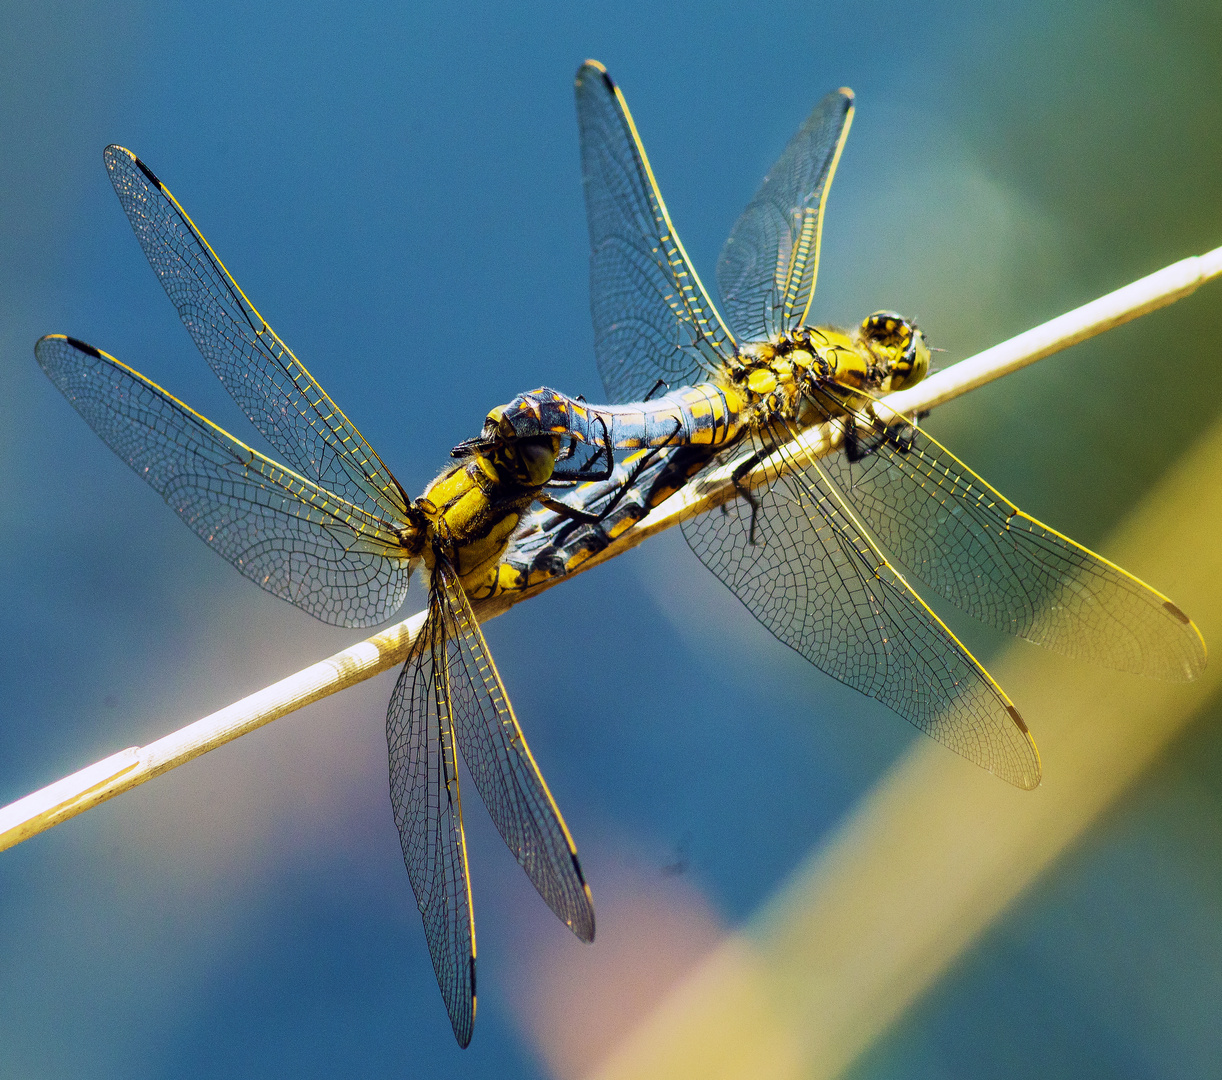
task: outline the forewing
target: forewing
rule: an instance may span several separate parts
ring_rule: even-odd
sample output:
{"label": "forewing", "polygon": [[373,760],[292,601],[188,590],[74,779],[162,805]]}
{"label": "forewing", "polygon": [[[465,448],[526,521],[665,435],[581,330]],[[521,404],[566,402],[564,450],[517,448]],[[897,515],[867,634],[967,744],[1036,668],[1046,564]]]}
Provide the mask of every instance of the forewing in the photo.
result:
{"label": "forewing", "polygon": [[718,289],[728,318],[740,341],[769,340],[794,329],[806,320],[816,283],[823,216],[831,183],[851,124],[854,108],[852,91],[843,88],[826,95],[795,134],[736,223],[720,254],[717,266]]}
{"label": "forewing", "polygon": [[454,726],[461,752],[483,801],[504,840],[552,911],[583,941],[594,940],[594,913],[591,895],[579,865],[575,844],[524,738],[468,600],[454,570],[442,560],[434,572],[436,587],[443,590],[448,608],[450,681]]}
{"label": "forewing", "polygon": [[410,500],[364,438],[255,309],[172,194],[134,154],[114,144],[103,153],[110,178],[136,236],[158,278],[205,359],[258,430],[295,471],[372,513],[403,514]]}
{"label": "forewing", "polygon": [[91,346],[60,335],[48,335],[36,343],[36,358],[51,380],[109,447],[133,468],[205,542],[261,587],[330,624],[359,627],[384,621],[400,607],[407,591],[410,568],[395,534],[396,523],[352,505],[246,446],[133,370]]}
{"label": "forewing", "polygon": [[1121,670],[1172,680],[1194,679],[1205,667],[1205,647],[1196,626],[1170,600],[1130,574],[1021,511],[924,432],[876,402],[875,417],[854,411],[854,422],[869,453],[856,463],[839,454],[824,463],[883,546],[935,592],[984,622],[1064,654]]}
{"label": "forewing", "polygon": [[752,531],[752,509],[743,497],[683,523],[684,535],[697,555],[774,635],[831,676],[881,702],[949,748],[1022,789],[1034,788],[1040,780],[1040,760],[1028,730],[1006,695],[878,551],[826,477],[819,463],[788,462],[753,493],[758,506]]}
{"label": "forewing", "polygon": [[450,699],[451,672],[447,655],[445,599],[433,586],[426,621],[411,650],[391,698],[387,718],[391,800],[406,867],[423,920],[426,938],[438,982],[459,1045],[468,1046],[472,1035],[475,1006],[475,938]]}
{"label": "forewing", "polygon": [[584,187],[591,244],[591,301],[598,366],[611,402],[642,400],[653,391],[660,380],[671,387],[699,383],[720,369],[722,358],[733,354],[734,341],[700,281],[674,229],[623,96],[600,64],[588,60],[577,73],[576,92]]}

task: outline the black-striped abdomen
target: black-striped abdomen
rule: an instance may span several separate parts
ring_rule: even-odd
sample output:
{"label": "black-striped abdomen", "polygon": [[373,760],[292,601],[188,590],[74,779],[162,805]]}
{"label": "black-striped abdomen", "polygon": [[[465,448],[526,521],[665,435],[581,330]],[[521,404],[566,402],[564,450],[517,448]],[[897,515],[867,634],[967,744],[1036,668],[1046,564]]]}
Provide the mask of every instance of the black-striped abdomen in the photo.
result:
{"label": "black-striped abdomen", "polygon": [[633,449],[674,445],[721,446],[736,437],[741,429],[745,399],[735,391],[710,382],[678,389],[652,400],[625,404],[591,406],[545,387],[522,395],[489,413],[489,419],[504,431],[507,425],[518,438],[548,434],[570,437],[591,446],[611,445],[614,449]]}
{"label": "black-striped abdomen", "polygon": [[549,510],[536,511],[522,532],[511,541],[494,582],[490,581],[475,599],[499,593],[521,591],[567,575],[642,519],[683,486],[707,464],[714,451],[701,447],[683,447],[657,455],[637,476],[624,495],[619,493],[645,454],[641,452],[616,465],[611,479],[582,484],[565,500],[591,513],[600,513],[616,495],[620,499],[604,520],[596,523],[574,521]]}

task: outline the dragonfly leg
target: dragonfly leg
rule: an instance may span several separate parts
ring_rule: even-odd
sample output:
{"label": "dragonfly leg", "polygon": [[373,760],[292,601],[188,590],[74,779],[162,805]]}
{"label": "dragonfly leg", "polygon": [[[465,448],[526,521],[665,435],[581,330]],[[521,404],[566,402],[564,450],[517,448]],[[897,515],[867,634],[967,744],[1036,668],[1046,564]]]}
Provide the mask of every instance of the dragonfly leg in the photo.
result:
{"label": "dragonfly leg", "polygon": [[739,495],[751,508],[748,542],[751,546],[756,546],[756,524],[760,505],[753,492],[742,483],[742,478],[758,465],[763,458],[762,453],[757,452],[746,459],[735,469],[731,476],[731,481]]}
{"label": "dragonfly leg", "polygon": [[616,493],[599,514],[598,521],[602,520],[611,513],[627,493],[632,489],[640,475],[647,469],[663,450],[673,445],[673,441],[680,431],[682,426],[680,421],[676,419],[674,431],[667,437],[666,442],[650,449],[634,467]]}
{"label": "dragonfly leg", "polygon": [[578,443],[575,436],[570,436],[567,444],[561,452],[557,455],[556,460],[558,462],[570,460],[575,454],[577,450]]}
{"label": "dragonfly leg", "polygon": [[[676,420],[675,429],[662,444],[649,449],[636,464],[608,502],[598,513],[591,513],[550,497],[539,497],[538,501],[547,508],[578,522],[590,524],[599,524],[613,511],[628,492],[632,490],[638,478],[656,459],[662,451],[673,445],[673,440],[681,429],[681,422]],[[604,446],[610,459],[610,440],[604,423]],[[608,470],[605,475],[585,477],[592,480],[606,480],[612,472]]]}
{"label": "dragonfly leg", "polygon": [[869,434],[863,436],[856,420],[852,416],[846,420],[844,432],[844,449],[850,463],[856,463],[876,453],[879,449],[888,444],[903,454],[912,451],[918,429],[919,415],[916,420],[902,422],[876,428]]}
{"label": "dragonfly leg", "polygon": [[603,515],[588,512],[570,505],[561,500],[541,494],[535,498],[542,506],[565,518],[581,524],[596,524],[601,522]]}
{"label": "dragonfly leg", "polygon": [[[559,482],[598,481],[609,479],[612,474],[614,466],[613,451],[607,426],[602,417],[596,414],[595,419],[602,430],[602,437],[595,451],[588,460],[574,470],[554,470],[552,479]],[[567,452],[556,460],[568,460],[575,453],[576,439],[570,439],[570,446]],[[601,468],[595,470],[592,466],[601,459],[603,463]]]}

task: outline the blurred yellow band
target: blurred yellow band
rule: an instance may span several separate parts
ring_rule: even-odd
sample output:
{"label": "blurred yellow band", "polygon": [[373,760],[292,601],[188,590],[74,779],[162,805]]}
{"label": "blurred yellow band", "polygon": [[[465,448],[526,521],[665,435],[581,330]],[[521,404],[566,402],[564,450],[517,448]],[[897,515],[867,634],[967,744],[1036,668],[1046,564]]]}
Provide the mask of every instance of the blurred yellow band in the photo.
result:
{"label": "blurred yellow band", "polygon": [[[1018,641],[991,667],[1020,703],[1044,754],[1044,783],[1033,792],[1018,791],[923,738],[882,779],[777,895],[672,992],[594,1074],[599,1080],[767,1077],[771,1080],[840,1076],[1095,819],[1215,695],[1222,670],[1217,659],[1195,683],[1172,684],[1090,668]],[[1177,464],[1101,551],[1181,600],[1209,642],[1222,642],[1222,578],[1217,557],[1222,525],[1222,427],[1219,423]]]}

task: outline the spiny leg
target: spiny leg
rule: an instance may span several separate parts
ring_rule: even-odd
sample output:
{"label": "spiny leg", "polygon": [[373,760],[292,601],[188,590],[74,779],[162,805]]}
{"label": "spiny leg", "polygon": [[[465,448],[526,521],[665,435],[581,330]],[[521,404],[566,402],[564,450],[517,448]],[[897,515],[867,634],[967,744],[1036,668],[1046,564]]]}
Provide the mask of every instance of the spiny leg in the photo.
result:
{"label": "spiny leg", "polygon": [[[613,472],[614,466],[613,450],[609,433],[605,420],[600,415],[595,414],[595,419],[602,430],[602,437],[595,451],[587,461],[575,470],[554,470],[552,479],[561,483],[573,483],[579,481],[600,481],[609,479]],[[570,444],[564,455],[556,460],[567,460],[574,455],[577,439],[570,438]],[[606,462],[600,470],[595,471],[591,468],[601,458]]]}
{"label": "spiny leg", "polygon": [[[633,468],[604,508],[595,514],[571,506],[563,501],[544,496],[540,497],[538,501],[547,508],[581,524],[599,524],[610,514],[633,487],[641,474],[646,470],[662,451],[673,446],[675,438],[681,429],[681,422],[676,419],[675,428],[663,444],[650,448]],[[609,471],[605,476],[589,477],[589,479],[604,480],[611,476]],[[611,444],[604,423],[604,433],[608,450]]]}

